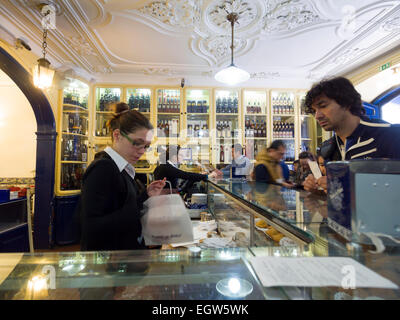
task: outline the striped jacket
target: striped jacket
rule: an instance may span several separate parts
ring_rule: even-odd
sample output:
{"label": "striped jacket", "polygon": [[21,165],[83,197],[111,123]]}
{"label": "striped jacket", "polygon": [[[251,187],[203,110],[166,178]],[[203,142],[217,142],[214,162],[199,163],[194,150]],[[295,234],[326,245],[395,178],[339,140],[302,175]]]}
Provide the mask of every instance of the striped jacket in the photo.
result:
{"label": "striped jacket", "polygon": [[335,135],[331,138],[323,143],[321,147],[321,154],[325,161],[334,161],[358,159],[381,158],[400,159],[400,125],[392,125],[381,120],[372,120],[364,117],[360,119],[360,123],[354,131],[346,140],[346,147],[339,137]]}

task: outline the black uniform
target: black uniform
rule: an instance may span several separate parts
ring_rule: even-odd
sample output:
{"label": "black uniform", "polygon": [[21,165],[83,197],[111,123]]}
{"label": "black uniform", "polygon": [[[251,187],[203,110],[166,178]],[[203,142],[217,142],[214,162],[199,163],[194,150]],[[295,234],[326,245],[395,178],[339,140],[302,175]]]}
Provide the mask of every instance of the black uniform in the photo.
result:
{"label": "black uniform", "polygon": [[140,213],[143,202],[149,197],[145,191],[140,192],[137,184],[129,175],[125,170],[119,171],[118,167],[114,161],[107,153],[103,152],[100,157],[98,157],[92,162],[83,175],[83,180],[81,197],[79,207],[81,242],[81,250],[85,251],[96,250],[124,250],[141,249],[145,248],[144,243],[141,237],[142,229],[140,219]]}

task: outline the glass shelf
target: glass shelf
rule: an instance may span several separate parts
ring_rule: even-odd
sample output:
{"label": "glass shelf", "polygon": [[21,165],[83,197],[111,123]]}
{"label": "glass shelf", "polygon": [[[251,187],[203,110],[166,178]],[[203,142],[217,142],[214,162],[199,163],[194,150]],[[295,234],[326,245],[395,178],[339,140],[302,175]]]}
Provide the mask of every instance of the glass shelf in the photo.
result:
{"label": "glass shelf", "polygon": [[89,112],[87,103],[89,92],[89,86],[82,82],[75,79],[69,79],[69,85],[63,89],[63,100],[61,116],[61,131],[59,135],[59,161],[57,169],[57,190],[62,191],[79,190],[81,181],[82,174],[86,168],[88,159],[89,121]]}

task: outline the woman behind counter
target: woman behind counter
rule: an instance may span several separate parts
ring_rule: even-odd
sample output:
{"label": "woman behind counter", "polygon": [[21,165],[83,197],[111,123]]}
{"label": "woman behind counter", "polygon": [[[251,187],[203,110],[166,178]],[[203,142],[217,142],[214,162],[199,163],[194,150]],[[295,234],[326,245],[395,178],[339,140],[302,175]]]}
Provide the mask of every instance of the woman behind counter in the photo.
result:
{"label": "woman behind counter", "polygon": [[162,162],[166,162],[158,165],[154,172],[155,179],[165,179],[171,182],[171,187],[175,189],[178,187],[178,179],[195,182],[201,181],[205,181],[209,178],[217,177],[223,175],[219,170],[215,170],[211,173],[209,175],[189,172],[184,171],[179,169],[179,165],[183,160],[183,154],[180,146],[170,145],[167,149],[162,157]]}
{"label": "woman behind counter", "polygon": [[128,250],[145,248],[141,235],[142,231],[140,222],[142,203],[150,196],[160,195],[166,181],[155,181],[147,187],[147,191],[139,192],[138,186],[134,180],[135,171],[133,166],[149,147],[153,136],[152,127],[148,119],[135,110],[129,110],[129,106],[125,103],[117,103],[115,114],[108,124],[111,130],[112,146],[97,154],[95,159],[86,170],[83,176],[81,197],[78,209],[80,214],[81,230],[81,251],[98,250]]}

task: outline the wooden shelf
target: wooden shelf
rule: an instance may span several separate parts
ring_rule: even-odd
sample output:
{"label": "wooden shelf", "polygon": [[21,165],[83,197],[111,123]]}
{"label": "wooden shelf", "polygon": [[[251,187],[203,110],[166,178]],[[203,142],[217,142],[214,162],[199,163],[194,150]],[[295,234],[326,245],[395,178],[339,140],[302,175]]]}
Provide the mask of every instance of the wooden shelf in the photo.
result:
{"label": "wooden shelf", "polygon": [[69,161],[65,160],[60,162],[62,163],[60,164],[87,164],[87,162],[79,161]]}
{"label": "wooden shelf", "polygon": [[245,137],[246,140],[267,140],[267,137]]}
{"label": "wooden shelf", "polygon": [[[88,115],[88,111],[87,110],[85,111],[81,110],[83,111],[75,111],[67,110],[63,110],[63,113],[74,114],[84,114]],[[83,116],[80,116],[83,118],[89,118],[86,116],[87,117]]]}
{"label": "wooden shelf", "polygon": [[63,106],[66,107],[70,107],[77,108],[83,110],[88,111],[88,108],[85,108],[81,106],[77,105],[69,104],[65,104],[64,102]]}
{"label": "wooden shelf", "polygon": [[63,130],[62,134],[65,135],[79,136],[80,137],[88,138],[88,136],[86,135],[74,133],[64,132]]}

